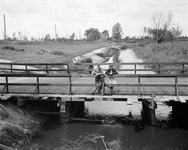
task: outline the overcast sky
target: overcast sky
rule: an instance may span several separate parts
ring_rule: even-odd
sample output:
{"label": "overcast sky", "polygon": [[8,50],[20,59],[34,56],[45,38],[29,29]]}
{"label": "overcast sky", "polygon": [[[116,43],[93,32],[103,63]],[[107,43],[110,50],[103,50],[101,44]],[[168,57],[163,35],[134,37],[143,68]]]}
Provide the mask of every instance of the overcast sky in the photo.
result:
{"label": "overcast sky", "polygon": [[78,38],[80,32],[83,38],[85,30],[92,28],[98,28],[100,32],[105,31],[103,30],[107,29],[111,35],[113,25],[119,22],[123,30],[124,36],[135,36],[142,35],[144,26],[148,27],[151,26],[151,15],[155,12],[162,12],[165,16],[170,10],[173,14],[173,22],[180,25],[183,30],[183,35],[188,35],[188,0],[0,0],[0,13],[1,17],[0,26],[1,31],[0,35],[0,39],[2,39],[3,25],[3,14],[7,15],[6,16],[7,34],[12,37],[12,33],[20,31],[20,32],[28,37],[34,37],[38,38],[49,34],[54,38],[55,26],[56,25],[59,37],[68,37],[74,32]]}

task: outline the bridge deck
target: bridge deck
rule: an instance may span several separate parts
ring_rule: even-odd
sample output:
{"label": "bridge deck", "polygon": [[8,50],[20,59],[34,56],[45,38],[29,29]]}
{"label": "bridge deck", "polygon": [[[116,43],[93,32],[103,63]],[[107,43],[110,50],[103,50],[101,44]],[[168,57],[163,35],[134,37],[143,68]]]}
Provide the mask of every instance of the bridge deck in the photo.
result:
{"label": "bridge deck", "polygon": [[[153,94],[158,95],[175,95],[175,82],[176,82],[173,77],[171,78],[157,77],[153,77],[151,78],[141,78],[140,83],[140,95],[149,95]],[[69,89],[69,79],[67,78],[55,77],[41,77],[40,80],[39,93],[42,94],[67,94]],[[8,92],[11,93],[19,93],[23,94],[25,93],[34,94],[36,91],[36,78],[34,77],[9,77],[8,84]],[[139,91],[138,85],[139,85],[138,80],[137,78],[129,77],[118,77],[117,79],[116,77],[117,84],[115,85],[114,92],[115,95],[138,95]],[[93,77],[72,77],[72,94],[82,94],[91,95],[95,88],[94,79]],[[177,81],[177,91],[178,95],[182,95],[184,96],[188,95],[188,77],[183,77],[185,78],[178,78]],[[0,87],[0,91],[3,93],[5,81],[5,77],[0,77],[1,84]],[[110,94],[110,90],[107,88],[105,88],[105,94]],[[108,78],[106,78],[105,81],[108,85]]]}

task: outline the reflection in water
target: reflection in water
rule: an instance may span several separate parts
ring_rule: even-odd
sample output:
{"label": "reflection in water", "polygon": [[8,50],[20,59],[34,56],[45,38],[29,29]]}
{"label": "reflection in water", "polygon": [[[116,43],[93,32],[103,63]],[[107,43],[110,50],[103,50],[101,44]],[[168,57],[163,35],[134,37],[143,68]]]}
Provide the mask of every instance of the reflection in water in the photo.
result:
{"label": "reflection in water", "polygon": [[[85,118],[100,119],[104,119],[105,124],[72,123],[63,125],[56,122],[52,120],[45,125],[39,135],[35,137],[32,146],[34,150],[105,150],[109,149],[116,150],[174,150],[176,149],[183,150],[187,149],[188,145],[188,132],[185,130],[175,128],[175,129],[170,128],[166,129],[152,126],[147,126],[143,127],[138,123],[141,119],[141,112],[142,107],[141,103],[135,103],[132,105],[127,105],[127,102],[103,101],[94,101],[92,102],[85,102],[86,114]],[[163,104],[158,104],[158,107],[156,111],[156,118],[162,120],[168,120],[168,116],[172,110],[171,107],[167,106]],[[122,62],[141,62],[141,60],[137,60],[132,50],[121,51],[118,60]],[[101,136],[104,136],[104,140],[106,147],[103,142]],[[112,62],[113,58],[110,58],[109,62]],[[127,124],[127,121],[132,122],[132,123]],[[104,67],[109,67],[107,66],[101,66]]]}

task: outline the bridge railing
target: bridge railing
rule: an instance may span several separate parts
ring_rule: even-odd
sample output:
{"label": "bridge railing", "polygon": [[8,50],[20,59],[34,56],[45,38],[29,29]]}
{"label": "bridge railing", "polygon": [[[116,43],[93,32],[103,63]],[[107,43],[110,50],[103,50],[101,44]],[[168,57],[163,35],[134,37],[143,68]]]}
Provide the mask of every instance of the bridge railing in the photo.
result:
{"label": "bridge railing", "polygon": [[[3,87],[2,91],[2,95],[5,93],[11,93],[11,88],[14,87],[23,88],[23,93],[25,89],[28,89],[30,94],[42,94],[46,93],[53,94],[69,94],[67,95],[76,94],[92,94],[91,89],[89,93],[87,87],[91,87],[95,88],[99,85],[94,83],[94,75],[88,74],[80,74],[74,75],[70,73],[73,71],[92,71],[92,69],[72,69],[66,64],[26,64],[17,64],[19,63],[12,64],[6,63],[11,66],[8,70],[11,72],[8,74],[0,74],[0,86]],[[173,88],[173,92],[170,93],[173,95],[177,95],[181,94],[180,88],[185,88],[183,94],[188,95],[185,91],[188,86],[187,82],[188,78],[188,74],[136,74],[140,69],[137,70],[137,65],[151,64],[156,65],[156,63],[123,63],[120,65],[131,65],[136,66],[134,69],[120,69],[120,71],[134,71],[135,74],[123,74],[125,73],[116,75],[116,79],[118,80],[117,84],[112,84],[116,87],[120,87],[122,94],[127,94],[125,90],[129,87],[134,87],[135,90],[129,94],[134,94],[138,95],[147,94],[143,92],[145,87],[149,88],[156,87],[162,88],[165,87]],[[35,69],[31,69],[29,74],[27,66],[31,66],[34,65],[40,65],[42,69],[36,69],[36,71],[44,71],[44,74],[34,73]],[[21,70],[15,69],[13,65],[22,65],[26,67],[20,71],[24,71],[24,74],[14,73]],[[188,63],[176,63],[183,67],[177,70],[182,72],[188,71],[184,65],[188,65]],[[62,71],[67,74],[49,74],[50,70],[55,72]],[[56,65],[60,65],[63,69],[55,68],[49,68],[50,65],[54,66]],[[106,94],[104,85],[102,91],[102,95]],[[165,83],[162,79],[169,79],[169,81]],[[97,65],[93,64],[87,63],[89,64],[78,64],[81,65]],[[161,63],[157,65],[168,64],[173,64],[171,63]],[[154,83],[155,78],[160,80],[155,82]],[[144,70],[148,71],[147,67],[146,69],[141,69],[143,71]],[[50,92],[45,92],[44,88],[48,88],[45,90]],[[28,78],[32,80],[32,82],[29,80],[27,81]],[[53,87],[55,90],[50,91]],[[79,92],[82,88],[83,92]],[[104,63],[103,65],[110,65]],[[42,68],[44,65],[46,69]],[[16,78],[16,82],[13,80]],[[162,71],[161,69],[157,71]],[[181,80],[184,78],[186,80]],[[111,85],[107,83],[110,87]],[[77,93],[75,88],[77,88]],[[65,90],[62,88],[65,87]],[[150,80],[153,78],[154,80]],[[108,77],[105,78],[108,79]],[[79,80],[79,82],[76,81]],[[119,93],[114,93],[117,94]]]}
{"label": "bridge railing", "polygon": [[[121,74],[147,74],[152,72],[156,74],[186,74],[184,73],[188,72],[188,62],[167,62],[149,63],[138,62],[136,63],[100,63],[100,64],[104,70],[104,71],[108,69],[108,65],[112,64],[115,66],[116,70],[121,72]],[[76,65],[81,66],[87,66],[88,68],[88,72],[90,72],[93,70],[93,66],[97,65],[99,63],[76,63]],[[84,71],[81,69],[74,69],[74,71]]]}
{"label": "bridge railing", "polygon": [[[108,84],[108,76],[105,76],[105,78],[104,83],[109,86],[113,86],[119,88],[118,93],[116,92],[112,94],[127,95],[139,95],[137,96],[144,95],[149,95],[153,94],[157,95],[172,95],[176,96],[183,95],[188,95],[188,74],[171,75],[151,74],[141,74],[137,75],[133,74],[125,75],[126,74],[120,75],[115,75],[115,80],[118,82],[115,84]],[[104,84],[95,84],[94,81],[94,77],[93,75],[89,75],[87,76],[81,76],[83,77],[77,76],[72,77],[76,79],[73,80],[78,80],[75,78],[84,78],[85,82],[84,81],[81,83],[73,82],[70,84],[72,89],[75,87],[85,87],[87,90],[87,87],[97,87],[101,86],[101,95],[109,94],[109,91],[107,94],[105,90],[106,89]],[[92,82],[88,83],[86,78],[93,78]],[[73,92],[75,91],[70,91],[69,93],[73,94],[77,94]],[[92,93],[92,92],[89,94],[98,94],[96,93]]]}
{"label": "bridge railing", "polygon": [[0,72],[8,73],[19,74],[19,73],[24,74],[63,74],[70,74],[69,69],[69,65],[65,63],[0,63]]}
{"label": "bridge railing", "polygon": [[[0,83],[1,95],[12,93],[11,94],[55,94],[67,94],[69,95],[71,91],[71,76],[69,75],[51,75],[33,74],[0,74]],[[49,92],[50,90],[51,88],[53,92]]]}

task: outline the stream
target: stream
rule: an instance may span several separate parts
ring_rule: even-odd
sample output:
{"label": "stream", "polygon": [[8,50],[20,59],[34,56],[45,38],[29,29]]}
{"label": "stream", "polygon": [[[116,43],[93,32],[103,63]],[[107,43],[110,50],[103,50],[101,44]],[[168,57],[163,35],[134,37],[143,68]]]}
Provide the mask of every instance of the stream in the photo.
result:
{"label": "stream", "polygon": [[[186,150],[188,146],[188,131],[184,129],[180,128],[168,128],[168,125],[164,124],[162,127],[156,126],[146,126],[138,130],[134,124],[122,124],[124,118],[132,114],[132,118],[139,120],[141,116],[142,103],[136,103],[132,105],[127,105],[127,102],[107,101],[94,101],[92,102],[85,102],[86,115],[92,118],[103,118],[109,121],[105,124],[78,123],[63,124],[59,123],[58,119],[54,117],[50,121],[46,122],[42,129],[34,138],[31,145],[31,150],[105,150],[109,149],[114,150]],[[172,109],[171,107],[164,104],[159,104],[156,113],[156,119],[166,122],[170,121],[170,116]],[[142,62],[142,60],[137,59],[132,50],[129,49],[121,51],[119,58],[120,62]],[[112,58],[110,58],[108,62],[112,62]],[[154,72],[146,72],[149,73],[154,74]],[[140,68],[145,67],[143,66],[139,66]],[[133,72],[125,72],[128,73],[135,73]],[[108,66],[102,66],[103,68]]]}

